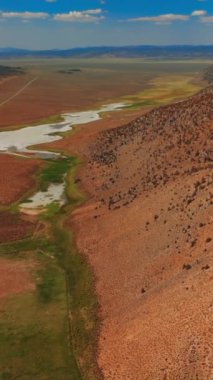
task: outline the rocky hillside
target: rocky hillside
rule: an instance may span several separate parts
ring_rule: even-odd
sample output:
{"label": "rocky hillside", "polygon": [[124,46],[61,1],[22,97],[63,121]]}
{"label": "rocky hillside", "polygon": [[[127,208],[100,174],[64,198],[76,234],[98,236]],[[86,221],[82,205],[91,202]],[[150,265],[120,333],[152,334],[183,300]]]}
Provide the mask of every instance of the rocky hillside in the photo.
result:
{"label": "rocky hillside", "polygon": [[213,264],[212,254],[213,242],[213,107],[213,87],[210,86],[198,94],[184,101],[154,110],[121,127],[116,127],[100,132],[90,145],[89,164],[82,177],[82,182],[91,195],[89,204],[75,215],[74,223],[78,232],[77,241],[78,247],[87,257],[95,272],[97,293],[100,301],[102,323],[99,344],[98,362],[105,380],[154,380],[213,380],[213,368],[212,294]]}
{"label": "rocky hillside", "polygon": [[[127,205],[131,202],[144,191],[148,191],[159,186],[163,186],[181,175],[192,175],[205,169],[213,167],[213,132],[209,124],[213,119],[213,87],[208,87],[197,95],[185,101],[156,109],[150,112],[127,125],[114,129],[108,130],[101,134],[96,145],[92,147],[92,160],[102,166],[110,167],[113,166],[116,172],[115,176],[108,179],[107,183],[103,184],[102,189],[106,188],[107,193],[111,190],[110,198],[103,200],[111,210]],[[131,146],[132,152],[132,160],[134,163],[131,167],[131,173],[125,181],[130,184],[122,191],[116,194],[116,185],[123,176],[116,166],[124,152]],[[209,180],[205,185],[210,185]]]}

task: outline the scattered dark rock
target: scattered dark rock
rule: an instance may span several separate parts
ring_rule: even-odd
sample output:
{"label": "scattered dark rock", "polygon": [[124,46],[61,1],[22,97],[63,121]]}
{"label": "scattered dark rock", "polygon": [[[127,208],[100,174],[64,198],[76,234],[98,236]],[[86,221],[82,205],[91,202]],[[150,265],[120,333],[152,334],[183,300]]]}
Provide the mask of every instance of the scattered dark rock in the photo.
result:
{"label": "scattered dark rock", "polygon": [[202,270],[206,270],[210,269],[210,267],[207,263],[206,265],[202,267]]}
{"label": "scattered dark rock", "polygon": [[189,270],[193,267],[189,264],[184,264],[182,268],[184,269],[182,270]]}

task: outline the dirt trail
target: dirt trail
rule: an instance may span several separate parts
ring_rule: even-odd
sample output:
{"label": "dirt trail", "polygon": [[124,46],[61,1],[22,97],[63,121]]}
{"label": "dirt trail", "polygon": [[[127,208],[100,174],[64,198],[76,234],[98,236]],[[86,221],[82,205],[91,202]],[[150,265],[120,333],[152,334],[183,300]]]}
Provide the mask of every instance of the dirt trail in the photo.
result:
{"label": "dirt trail", "polygon": [[34,78],[29,81],[14,94],[5,100],[0,103],[0,107],[4,106],[5,105],[11,101],[22,93],[33,83],[37,80],[38,80],[38,77],[36,77]]}

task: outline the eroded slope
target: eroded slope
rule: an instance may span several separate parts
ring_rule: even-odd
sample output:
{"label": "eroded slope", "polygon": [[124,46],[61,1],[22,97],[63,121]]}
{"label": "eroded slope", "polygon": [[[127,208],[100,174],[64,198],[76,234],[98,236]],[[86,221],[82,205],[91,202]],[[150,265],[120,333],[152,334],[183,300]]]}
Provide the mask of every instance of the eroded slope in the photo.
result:
{"label": "eroded slope", "polygon": [[90,201],[84,206],[75,211],[72,220],[77,232],[77,246],[88,258],[94,269],[97,281],[97,291],[101,307],[102,327],[100,335],[98,361],[106,380],[137,380],[154,379],[158,380],[213,379],[213,375],[212,284],[213,277],[212,272],[212,182],[213,90],[211,86],[195,96],[185,101],[154,110],[122,127],[109,129],[98,134],[97,138],[93,138],[88,155],[89,165],[82,173],[79,179],[91,195]]}

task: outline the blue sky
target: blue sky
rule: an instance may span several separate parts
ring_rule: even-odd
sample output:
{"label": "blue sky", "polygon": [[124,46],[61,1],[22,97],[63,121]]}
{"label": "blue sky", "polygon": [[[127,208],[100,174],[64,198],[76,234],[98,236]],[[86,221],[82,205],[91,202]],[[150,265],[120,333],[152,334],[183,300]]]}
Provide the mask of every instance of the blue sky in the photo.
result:
{"label": "blue sky", "polygon": [[35,49],[58,48],[67,48],[81,46],[147,44],[163,45],[168,44],[213,44],[213,0],[0,0],[0,47],[10,46]]}

